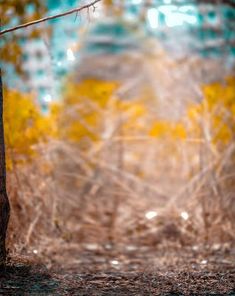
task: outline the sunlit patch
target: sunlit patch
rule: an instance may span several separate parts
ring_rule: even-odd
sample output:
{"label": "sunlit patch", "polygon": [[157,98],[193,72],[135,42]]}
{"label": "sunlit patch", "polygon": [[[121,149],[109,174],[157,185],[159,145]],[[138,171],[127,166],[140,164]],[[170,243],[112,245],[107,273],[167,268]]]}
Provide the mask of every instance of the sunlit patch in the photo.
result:
{"label": "sunlit patch", "polygon": [[48,95],[45,95],[43,99],[45,101],[43,102],[50,103],[52,100],[52,98],[50,94],[46,94]]}
{"label": "sunlit patch", "polygon": [[142,0],[132,0],[132,4],[137,5],[142,3]]}
{"label": "sunlit patch", "polygon": [[156,29],[159,25],[158,16],[159,18],[159,12],[156,10],[158,9],[152,8],[148,10],[147,15],[148,21],[151,28]]}
{"label": "sunlit patch", "polygon": [[189,216],[189,214],[185,211],[183,211],[183,213],[182,211],[180,215],[182,219],[187,220],[188,220]]}
{"label": "sunlit patch", "polygon": [[137,246],[133,245],[127,245],[126,248],[126,250],[130,252],[135,251],[138,249]]}
{"label": "sunlit patch", "polygon": [[158,10],[166,16],[168,16],[168,15],[173,13],[173,12],[177,10],[177,6],[173,5],[160,5],[158,9]]}
{"label": "sunlit patch", "polygon": [[145,217],[149,220],[150,220],[156,217],[157,216],[157,212],[155,211],[148,211],[147,213],[146,211]]}
{"label": "sunlit patch", "polygon": [[184,10],[181,6],[181,9],[174,5],[163,5],[159,7],[159,11],[164,14],[165,18],[165,22],[168,27],[183,26],[181,25],[190,24],[196,24],[198,20],[196,14],[190,14],[186,13],[190,10],[193,11],[192,7],[186,7]]}
{"label": "sunlit patch", "polygon": [[198,245],[194,245],[192,248],[193,251],[198,251],[199,250],[199,246]]}
{"label": "sunlit patch", "polygon": [[105,244],[105,246],[104,246],[106,250],[111,250],[113,248],[111,244]]}
{"label": "sunlit patch", "polygon": [[194,5],[182,5],[184,6],[180,6],[178,9],[179,12],[189,15],[195,15],[195,17],[198,13],[198,8]]}
{"label": "sunlit patch", "polygon": [[85,246],[86,250],[93,251],[95,251],[100,247],[96,244],[89,243],[91,244],[86,244]]}
{"label": "sunlit patch", "polygon": [[34,254],[38,254],[38,250],[34,249],[33,252]]}
{"label": "sunlit patch", "polygon": [[71,48],[68,48],[67,51],[67,59],[70,61],[74,61],[75,60],[75,56]]}
{"label": "sunlit patch", "polygon": [[172,0],[165,0],[164,3],[165,4],[171,4]]}
{"label": "sunlit patch", "polygon": [[195,24],[197,23],[197,19],[196,16],[184,14],[177,12],[173,13],[171,13],[166,16],[166,24],[168,27],[181,26],[188,23],[189,24]]}
{"label": "sunlit patch", "polygon": [[120,262],[116,260],[112,260],[109,262],[113,265],[118,265],[119,263]]}

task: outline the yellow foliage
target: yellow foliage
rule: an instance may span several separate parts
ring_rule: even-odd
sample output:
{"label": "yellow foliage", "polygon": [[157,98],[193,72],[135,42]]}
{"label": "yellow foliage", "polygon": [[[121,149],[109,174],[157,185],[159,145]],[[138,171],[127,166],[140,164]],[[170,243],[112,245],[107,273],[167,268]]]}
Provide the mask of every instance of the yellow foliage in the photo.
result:
{"label": "yellow foliage", "polygon": [[88,79],[78,83],[70,82],[66,85],[65,98],[65,103],[71,105],[75,103],[82,102],[86,103],[86,99],[96,103],[100,107],[105,107],[108,101],[113,94],[114,92],[117,88],[118,84],[115,82],[101,81],[93,79]]}
{"label": "yellow foliage", "polygon": [[225,145],[235,137],[235,77],[229,77],[223,82],[218,82],[206,85],[202,87],[203,95],[203,100],[199,103],[193,104],[188,107],[187,113],[184,119],[177,122],[175,122],[164,120],[156,120],[152,125],[150,131],[150,135],[154,137],[174,139],[197,138],[201,138],[207,135],[213,144],[219,143]]}
{"label": "yellow foliage", "polygon": [[150,135],[154,137],[158,137],[160,138],[164,137],[168,137],[172,139],[182,139],[186,138],[186,131],[184,125],[180,122],[175,122],[159,120],[159,121],[154,122],[152,127],[150,131]]}
{"label": "yellow foliage", "polygon": [[51,131],[52,129],[49,118],[43,117],[37,107],[33,101],[32,96],[26,95],[14,90],[4,89],[4,122],[6,149],[6,154],[7,168],[11,169],[14,162],[17,163],[22,163],[26,158],[28,159],[36,154],[32,146],[39,142],[46,139],[48,135],[48,131]]}
{"label": "yellow foliage", "polygon": [[99,83],[95,80],[89,79],[91,80],[86,80],[80,83],[75,83],[69,82],[66,86],[66,90],[64,94],[64,100],[63,102],[52,107],[52,116],[58,120],[58,136],[67,139],[77,142],[84,138],[89,138],[93,140],[98,140],[100,132],[99,131],[101,127],[102,110],[106,107],[108,101],[117,87],[116,83],[108,82]]}
{"label": "yellow foliage", "polygon": [[52,107],[52,114],[58,119],[58,136],[75,142],[83,143],[87,140],[92,141],[97,141],[102,140],[106,133],[110,128],[114,130],[121,130],[129,135],[138,130],[144,127],[143,121],[143,117],[146,113],[146,107],[141,100],[121,100],[116,94],[119,84],[113,81],[104,81],[92,79],[88,79],[78,83],[69,82],[66,86],[66,90],[64,94],[64,101],[59,105]]}
{"label": "yellow foliage", "polygon": [[235,136],[235,77],[229,77],[223,82],[218,82],[203,86],[203,91],[204,97],[201,103],[190,106],[187,113],[190,125],[190,134],[202,136],[202,131],[206,125],[207,130],[207,134],[209,132],[211,141],[215,143],[226,144]]}

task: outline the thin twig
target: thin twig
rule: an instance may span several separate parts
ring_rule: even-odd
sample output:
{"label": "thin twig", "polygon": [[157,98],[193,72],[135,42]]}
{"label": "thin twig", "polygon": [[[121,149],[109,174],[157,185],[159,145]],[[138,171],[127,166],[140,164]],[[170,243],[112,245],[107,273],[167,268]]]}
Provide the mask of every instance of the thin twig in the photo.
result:
{"label": "thin twig", "polygon": [[72,9],[63,13],[58,14],[51,16],[46,17],[33,21],[23,24],[7,29],[0,31],[0,36],[1,36],[7,33],[18,30],[24,28],[44,22],[50,20],[54,19],[68,15],[75,13],[77,13],[85,9],[89,9],[90,7],[94,7],[94,6],[96,3],[102,1],[100,0],[96,0],[90,3],[74,9]]}
{"label": "thin twig", "polygon": [[36,209],[37,214],[36,215],[34,219],[31,223],[28,229],[28,231],[26,235],[25,240],[24,246],[27,246],[29,244],[31,236],[38,221],[42,213],[41,209],[41,205],[38,205],[38,207]]}

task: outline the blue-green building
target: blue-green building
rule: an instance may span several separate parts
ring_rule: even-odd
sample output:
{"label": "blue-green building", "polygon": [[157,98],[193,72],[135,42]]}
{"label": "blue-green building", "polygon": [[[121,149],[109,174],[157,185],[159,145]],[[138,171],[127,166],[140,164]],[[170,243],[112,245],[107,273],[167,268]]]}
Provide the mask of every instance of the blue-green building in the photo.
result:
{"label": "blue-green building", "polygon": [[[8,73],[11,77],[10,81],[17,81],[12,84],[24,90],[34,91],[37,95],[41,106],[46,109],[48,103],[59,98],[63,78],[76,66],[76,71],[79,71],[79,60],[84,56],[104,54],[117,54],[133,50],[140,50],[141,42],[149,36],[158,39],[166,50],[177,57],[194,54],[211,59],[225,59],[230,66],[234,63],[235,55],[235,9],[226,5],[196,4],[196,1],[178,0],[153,0],[146,6],[142,0],[131,0],[121,1],[115,0],[114,4],[122,8],[122,17],[107,16],[102,9],[102,4],[97,4],[96,14],[101,14],[101,18],[95,19],[91,8],[90,13],[91,21],[86,10],[83,14],[71,15],[38,25],[41,30],[40,38],[27,40],[27,34],[30,29],[25,30],[25,36],[22,41],[23,54],[22,58],[23,66],[27,79],[24,83],[14,76],[13,69],[8,64]],[[74,0],[47,0],[48,15],[53,15],[80,5],[82,2]],[[80,50],[79,46],[81,39],[85,42]]]}

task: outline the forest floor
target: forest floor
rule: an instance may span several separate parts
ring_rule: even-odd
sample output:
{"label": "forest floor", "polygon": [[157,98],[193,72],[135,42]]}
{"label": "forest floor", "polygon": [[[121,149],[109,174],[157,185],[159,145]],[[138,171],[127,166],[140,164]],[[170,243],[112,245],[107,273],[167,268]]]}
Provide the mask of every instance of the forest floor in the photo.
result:
{"label": "forest floor", "polygon": [[100,295],[104,296],[121,295],[133,296],[138,295],[227,295],[235,295],[235,249],[231,248],[222,250],[218,248],[211,249],[199,247],[188,248],[172,247],[166,246],[161,248],[141,247],[134,246],[116,247],[109,245],[103,247],[93,244],[89,244],[82,247],[65,243],[51,253],[37,254],[36,250],[31,249],[31,255],[12,256],[8,265],[5,274],[0,277],[0,295],[72,295],[87,296]]}

